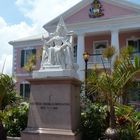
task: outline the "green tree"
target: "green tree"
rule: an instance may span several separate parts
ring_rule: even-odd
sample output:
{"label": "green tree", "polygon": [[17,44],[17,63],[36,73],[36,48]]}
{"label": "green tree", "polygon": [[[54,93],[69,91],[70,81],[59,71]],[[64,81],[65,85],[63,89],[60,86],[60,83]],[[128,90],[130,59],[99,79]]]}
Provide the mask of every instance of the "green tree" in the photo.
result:
{"label": "green tree", "polygon": [[[14,87],[15,85],[13,80],[12,77],[9,76],[5,74],[0,74],[0,112],[0,116],[2,116],[1,114],[2,114],[4,110],[7,106],[8,105],[13,106],[17,99],[16,94],[16,93],[14,89]],[[6,135],[4,130],[2,122],[2,118],[0,117],[0,140],[4,140],[6,139]]]}
{"label": "green tree", "polygon": [[[112,72],[108,72],[106,68],[104,66],[104,72],[99,74],[94,71],[90,75],[88,79],[88,92],[92,94],[97,94],[98,92],[98,96],[105,101],[106,101],[109,107],[110,117],[110,126],[112,129],[115,128],[115,107],[114,109],[115,104],[117,104],[120,97],[122,97],[123,93],[125,88],[128,83],[131,83],[134,79],[135,74],[139,72],[140,70],[140,59],[139,57],[135,57],[134,60],[134,62],[132,62],[131,57],[126,56],[125,58],[121,55],[122,58],[118,57],[116,57],[120,59],[116,59],[119,63],[118,62],[116,66],[115,64],[115,68],[110,71]],[[109,57],[113,57],[111,56],[109,55]],[[114,64],[116,63],[115,61]]]}

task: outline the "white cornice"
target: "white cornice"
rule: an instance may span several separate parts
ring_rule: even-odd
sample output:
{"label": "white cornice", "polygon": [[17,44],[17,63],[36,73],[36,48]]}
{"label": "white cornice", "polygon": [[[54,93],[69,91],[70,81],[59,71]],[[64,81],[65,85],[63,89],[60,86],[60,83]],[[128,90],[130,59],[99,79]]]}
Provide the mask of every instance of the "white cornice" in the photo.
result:
{"label": "white cornice", "polygon": [[10,45],[17,46],[21,46],[19,45],[24,46],[25,45],[26,47],[27,43],[29,44],[27,45],[34,46],[34,42],[36,42],[36,45],[42,45],[43,41],[42,43],[42,37],[46,39],[47,39],[49,35],[47,34],[49,33],[44,33],[40,34],[32,36],[27,37],[12,41],[8,42]]}
{"label": "white cornice", "polygon": [[26,47],[31,46],[29,47],[36,46],[42,46],[43,44],[43,43],[42,39],[38,40],[31,40],[17,41],[10,41],[9,44],[11,45],[15,48]]}
{"label": "white cornice", "polygon": [[[140,15],[132,15],[130,16],[125,16],[114,18],[109,19],[105,19],[93,21],[93,20],[91,21],[78,23],[72,24],[68,24],[67,27],[69,30],[73,30],[76,34],[83,33],[97,32],[104,31],[110,31],[115,29],[120,30],[132,28],[132,29],[135,28],[139,28],[140,30]],[[50,26],[49,29],[50,32],[53,32],[55,30],[56,26]]]}
{"label": "white cornice", "polygon": [[15,76],[20,77],[25,77],[32,76],[32,72],[30,73],[15,73]]}
{"label": "white cornice", "polygon": [[104,0],[105,2],[115,4],[115,5],[120,7],[125,8],[125,7],[131,10],[133,10],[139,13],[140,13],[140,5],[138,4],[133,3],[128,1],[129,0]]}

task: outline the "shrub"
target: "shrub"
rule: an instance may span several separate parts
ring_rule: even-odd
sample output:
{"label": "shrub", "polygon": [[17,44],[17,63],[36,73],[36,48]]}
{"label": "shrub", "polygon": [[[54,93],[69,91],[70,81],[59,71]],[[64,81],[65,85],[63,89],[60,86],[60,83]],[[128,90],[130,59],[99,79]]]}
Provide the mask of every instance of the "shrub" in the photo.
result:
{"label": "shrub", "polygon": [[10,136],[14,137],[18,137],[20,136],[20,132],[25,129],[27,125],[28,111],[29,107],[28,103],[24,102],[23,101],[20,105],[9,109],[3,113],[3,120],[4,126],[7,132],[7,135]]}
{"label": "shrub", "polygon": [[107,123],[106,119],[107,115],[107,107],[101,104],[97,103],[92,103],[88,102],[88,104],[86,101],[86,104],[83,109],[82,107],[81,120],[81,129],[83,137],[81,138],[84,140],[96,140],[101,137],[104,133],[107,127]]}
{"label": "shrub", "polygon": [[132,107],[123,105],[118,105],[120,106],[116,107],[116,114],[117,122],[118,130],[120,138],[120,140],[136,140],[140,139],[140,112],[135,112],[135,111]]}

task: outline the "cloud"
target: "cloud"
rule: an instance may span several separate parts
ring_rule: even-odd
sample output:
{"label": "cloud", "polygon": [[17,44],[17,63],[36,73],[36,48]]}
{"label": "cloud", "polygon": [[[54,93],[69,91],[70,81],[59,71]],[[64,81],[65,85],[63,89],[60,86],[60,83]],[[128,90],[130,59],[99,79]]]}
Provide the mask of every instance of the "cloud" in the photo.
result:
{"label": "cloud", "polygon": [[0,18],[0,27],[1,29],[6,26],[7,26],[7,24],[3,18],[1,16]]}
{"label": "cloud", "polygon": [[42,26],[47,22],[52,19],[59,15],[80,1],[81,0],[49,0],[51,1],[45,0],[17,0],[16,3],[17,7],[18,5],[19,10],[21,10],[26,17],[30,18],[33,22],[33,24],[38,24],[36,25]]}
{"label": "cloud", "polygon": [[3,66],[6,59],[5,67],[4,68],[4,72],[10,74],[11,74],[12,70],[12,46],[8,44],[8,42],[14,40],[36,34],[40,31],[38,29],[35,25],[29,26],[27,23],[23,22],[22,22],[18,24],[12,25],[8,25],[5,20],[1,17],[0,18],[0,29],[1,27],[0,32],[0,72],[2,72]]}

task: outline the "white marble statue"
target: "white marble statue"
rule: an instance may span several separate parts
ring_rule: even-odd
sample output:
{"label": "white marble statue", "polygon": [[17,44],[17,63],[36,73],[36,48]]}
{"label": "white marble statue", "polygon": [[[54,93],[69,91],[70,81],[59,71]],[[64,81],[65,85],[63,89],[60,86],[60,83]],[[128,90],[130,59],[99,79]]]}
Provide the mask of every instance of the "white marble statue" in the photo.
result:
{"label": "white marble statue", "polygon": [[63,69],[75,69],[74,61],[73,56],[72,36],[72,33],[68,31],[66,27],[62,18],[60,18],[60,20],[57,26],[56,31],[52,34],[50,35],[50,39],[48,41],[44,40],[44,44],[42,56],[41,69],[46,69],[50,67],[59,67]]}

